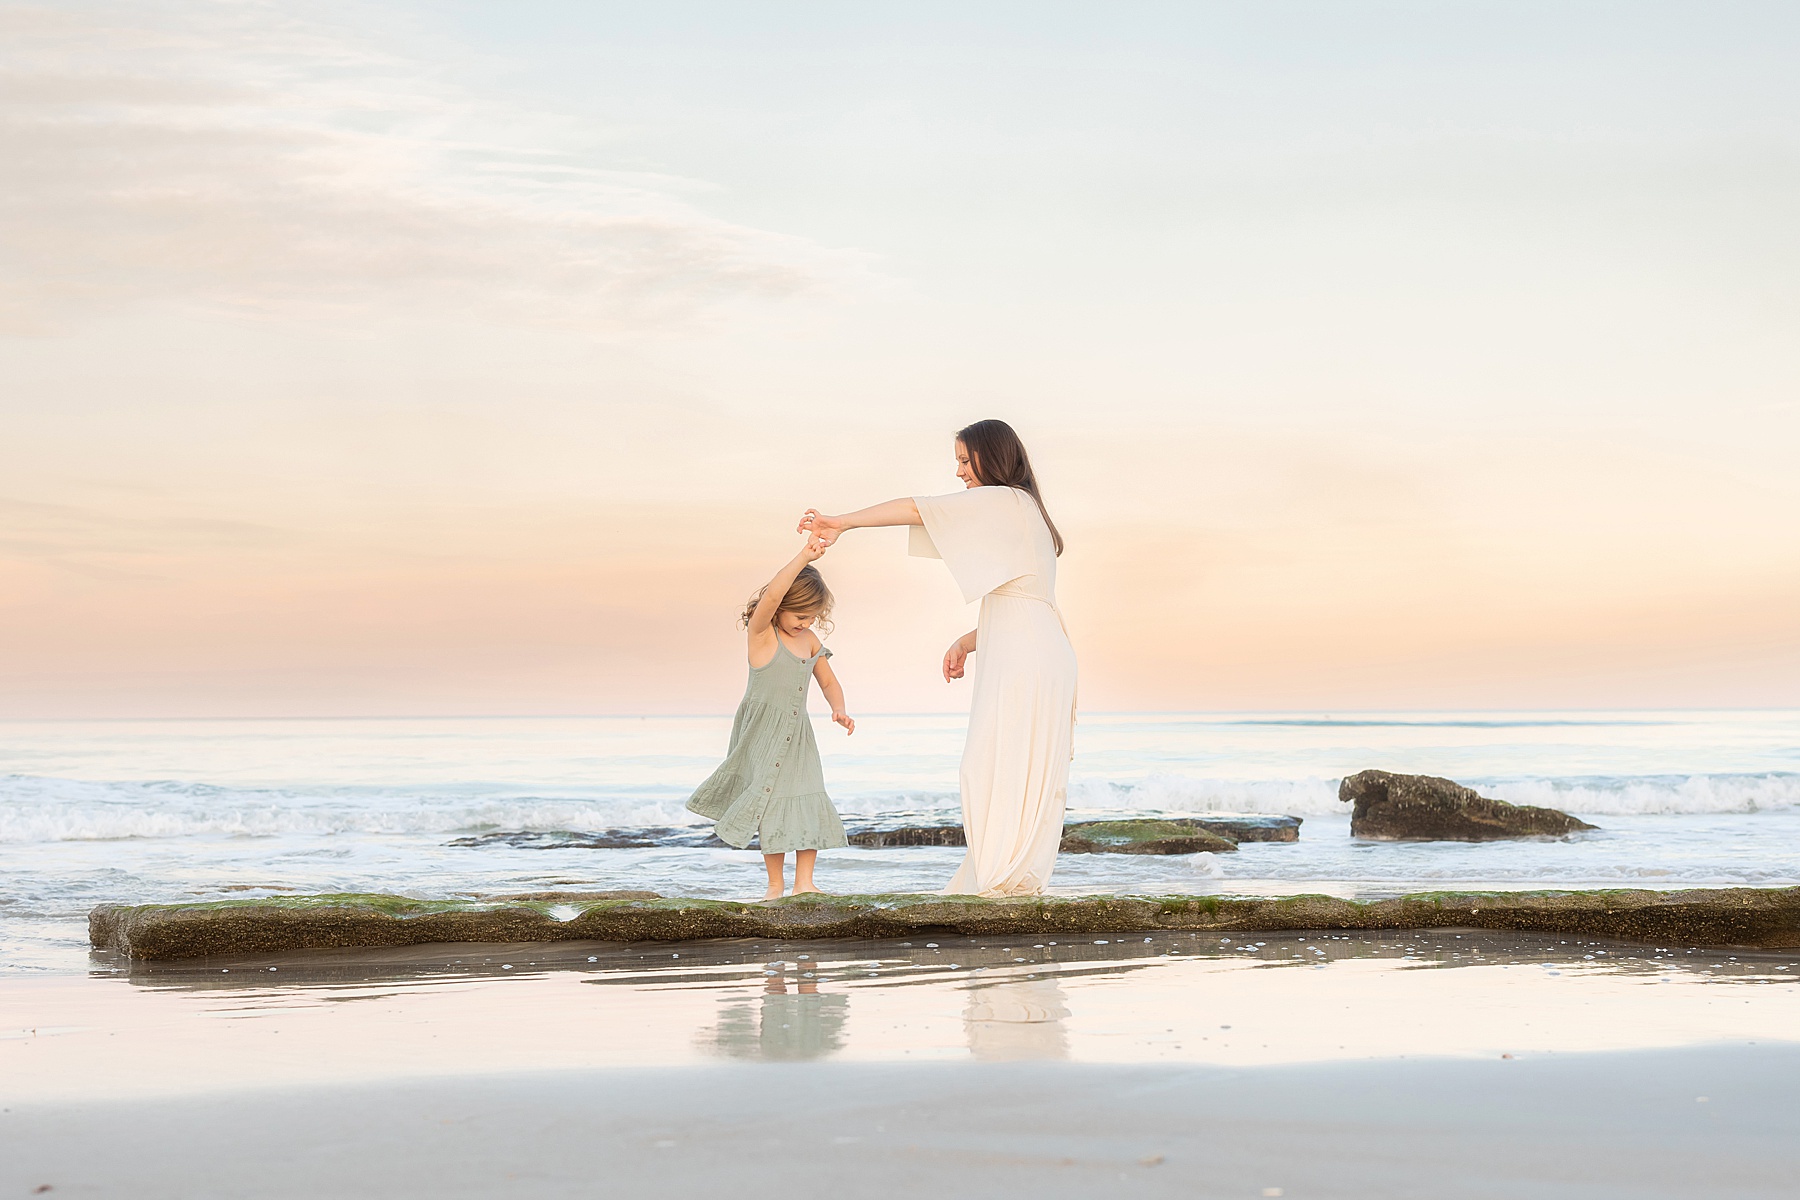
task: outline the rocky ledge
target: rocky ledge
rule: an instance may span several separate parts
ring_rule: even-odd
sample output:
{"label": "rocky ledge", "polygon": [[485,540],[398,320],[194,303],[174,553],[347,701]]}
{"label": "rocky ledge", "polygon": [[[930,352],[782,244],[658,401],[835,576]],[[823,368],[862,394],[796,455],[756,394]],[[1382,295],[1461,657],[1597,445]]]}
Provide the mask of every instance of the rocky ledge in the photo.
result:
{"label": "rocky ledge", "polygon": [[[1150,816],[1066,824],[1060,850],[1065,853],[1185,854],[1206,851],[1234,851],[1240,842],[1297,842],[1303,818],[1281,815],[1231,814],[1200,817],[1168,817]],[[963,826],[954,824],[912,825],[893,827],[860,828],[854,821],[847,823],[849,844],[867,848],[922,846],[966,846]]]}
{"label": "rocky ledge", "polygon": [[[1116,820],[1067,823],[1061,851],[1071,853],[1177,854],[1234,850],[1239,842],[1297,842],[1302,818],[1282,815],[1242,814],[1211,814],[1200,817],[1135,816]],[[708,826],[652,826],[594,831],[498,831],[452,839],[449,846],[478,849],[499,846],[517,849],[623,849],[671,846],[725,848]],[[913,822],[913,813],[849,817],[845,821],[849,844],[860,848],[933,847],[962,847],[967,844],[961,824]]]}
{"label": "rocky ledge", "polygon": [[1090,822],[1066,826],[1059,848],[1060,853],[1116,853],[1150,855],[1170,855],[1206,852],[1236,852],[1237,841],[1212,831],[1194,822],[1176,819],[1137,819],[1129,820]]}
{"label": "rocky ledge", "polygon": [[1594,826],[1555,809],[1514,804],[1481,796],[1471,789],[1444,778],[1366,770],[1340,781],[1339,802],[1352,803],[1351,836],[1376,840],[1438,840],[1479,841],[1534,838],[1561,838],[1577,832],[1595,830]]}
{"label": "rocky ledge", "polygon": [[1245,931],[1473,928],[1598,937],[1694,947],[1740,946],[1770,949],[1800,948],[1800,889],[1731,888],[1664,892],[1636,890],[1516,893],[1433,893],[1375,901],[1353,901],[1314,895],[1275,898],[1090,896],[993,899],[909,895],[802,897],[763,903],[664,898],[645,892],[539,893],[472,900],[430,901],[383,895],[292,896],[165,905],[101,906],[89,914],[92,946],[143,960],[282,952],[300,949],[414,945],[437,942],[662,941],[747,937],[763,939],[883,938],[950,932],[967,935],[1131,933],[1162,930]]}

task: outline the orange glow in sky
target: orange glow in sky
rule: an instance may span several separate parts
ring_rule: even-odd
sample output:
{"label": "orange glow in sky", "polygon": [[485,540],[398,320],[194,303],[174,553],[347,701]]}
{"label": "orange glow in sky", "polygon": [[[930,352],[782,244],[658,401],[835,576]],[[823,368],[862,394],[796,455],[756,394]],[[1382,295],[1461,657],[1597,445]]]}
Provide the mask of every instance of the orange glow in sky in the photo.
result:
{"label": "orange glow in sky", "polygon": [[[1800,17],[1776,8],[1696,37],[1697,8],[1648,4],[1629,29],[1579,5],[1536,17],[1475,5],[1412,15],[1337,7],[1056,9],[1023,24],[975,7],[845,11],[825,22],[779,6],[688,21],[641,6],[447,13],[408,4],[105,7],[80,3],[0,15],[0,716],[724,712],[737,701],[744,665],[736,609],[791,551],[797,513],[954,489],[950,431],[998,415],[1024,433],[1069,546],[1059,588],[1081,660],[1083,706],[1104,710],[1800,705],[1800,244],[1793,239],[1800,74],[1790,68]],[[965,697],[936,678],[943,645],[973,623],[939,564],[906,558],[899,533],[852,534],[820,564],[839,597],[836,661],[854,712],[953,710]]]}

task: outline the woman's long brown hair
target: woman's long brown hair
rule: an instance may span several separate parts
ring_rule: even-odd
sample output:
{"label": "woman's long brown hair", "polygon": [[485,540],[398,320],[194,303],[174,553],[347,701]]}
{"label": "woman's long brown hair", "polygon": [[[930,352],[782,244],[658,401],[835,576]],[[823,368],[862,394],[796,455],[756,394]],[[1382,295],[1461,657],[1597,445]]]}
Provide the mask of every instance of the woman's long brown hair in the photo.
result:
{"label": "woman's long brown hair", "polygon": [[971,467],[978,481],[985,486],[1008,486],[1027,491],[1036,502],[1052,537],[1057,557],[1063,552],[1065,542],[1048,514],[1026,450],[1021,439],[1009,424],[996,418],[976,422],[958,431],[955,436],[968,453]]}

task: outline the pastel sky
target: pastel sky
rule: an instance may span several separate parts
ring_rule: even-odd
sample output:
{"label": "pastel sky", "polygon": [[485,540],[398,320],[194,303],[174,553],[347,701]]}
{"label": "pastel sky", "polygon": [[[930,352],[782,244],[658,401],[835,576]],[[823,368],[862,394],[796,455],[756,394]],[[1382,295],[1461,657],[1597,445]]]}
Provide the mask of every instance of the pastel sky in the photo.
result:
{"label": "pastel sky", "polygon": [[[0,716],[729,712],[743,684],[737,606],[792,551],[797,513],[953,489],[950,431],[976,418],[1003,416],[1024,433],[1069,546],[1060,583],[1090,710],[1800,705],[1800,7],[1785,2],[1315,2],[713,3],[72,0],[0,7]],[[821,563],[840,600],[832,646],[854,712],[952,710],[966,701],[935,674],[944,644],[974,623],[939,564],[907,558],[897,530],[851,535]]]}

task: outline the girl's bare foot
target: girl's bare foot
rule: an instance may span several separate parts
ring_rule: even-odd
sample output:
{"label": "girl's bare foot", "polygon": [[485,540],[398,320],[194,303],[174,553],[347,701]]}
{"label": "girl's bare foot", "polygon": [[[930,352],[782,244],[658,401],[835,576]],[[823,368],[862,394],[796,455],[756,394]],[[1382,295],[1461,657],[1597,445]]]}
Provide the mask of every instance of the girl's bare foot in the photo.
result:
{"label": "girl's bare foot", "polygon": [[762,898],[765,901],[782,898],[784,893],[783,888],[779,885],[771,885]]}
{"label": "girl's bare foot", "polygon": [[807,893],[822,894],[820,889],[816,887],[813,881],[817,852],[816,848],[797,851],[795,857],[795,868],[793,894]]}
{"label": "girl's bare foot", "polygon": [[805,886],[796,885],[792,894],[796,895],[805,894],[829,895],[818,887],[809,884]]}

